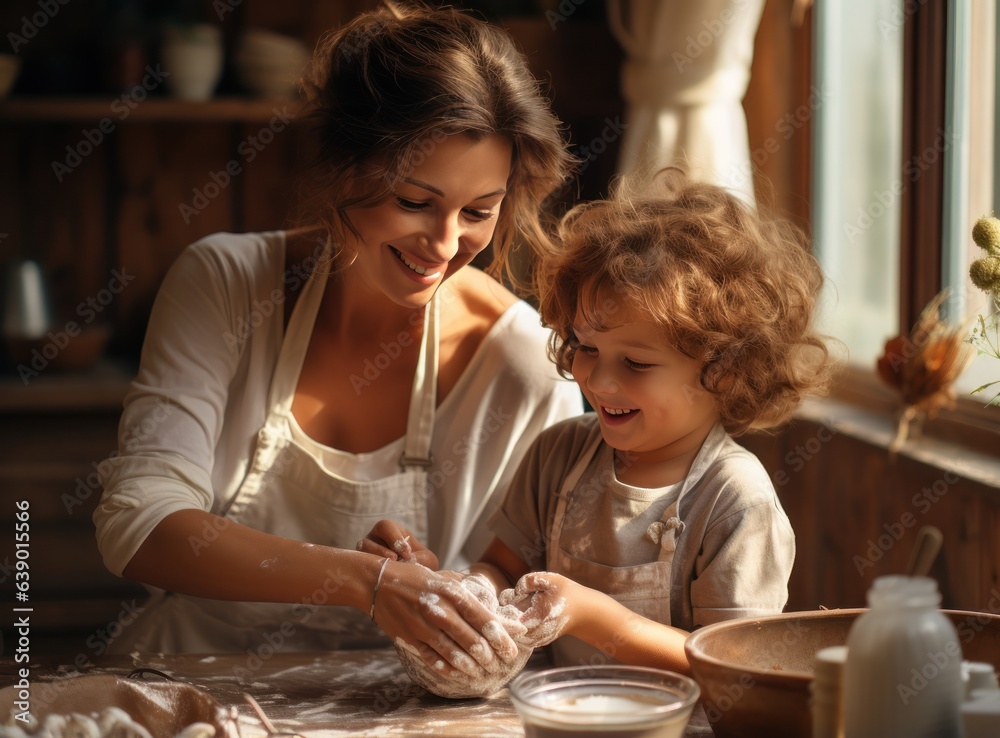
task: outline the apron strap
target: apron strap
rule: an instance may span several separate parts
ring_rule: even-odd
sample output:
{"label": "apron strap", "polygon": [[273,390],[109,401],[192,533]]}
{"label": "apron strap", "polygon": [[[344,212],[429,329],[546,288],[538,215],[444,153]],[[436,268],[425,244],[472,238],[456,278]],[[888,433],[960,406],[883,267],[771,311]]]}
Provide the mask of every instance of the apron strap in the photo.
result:
{"label": "apron strap", "polygon": [[268,401],[269,419],[277,414],[283,415],[290,413],[295,391],[309,345],[315,322],[329,278],[330,255],[328,244],[316,268],[308,277],[305,285],[293,310],[283,337],[280,352],[270,386]]}
{"label": "apron strap", "polygon": [[721,422],[717,422],[709,433],[696,456],[688,473],[682,483],[682,487],[677,497],[678,507],[683,496],[698,483],[708,468],[718,456],[720,448],[727,438],[727,434]]}
{"label": "apron strap", "polygon": [[678,516],[678,500],[675,500],[666,510],[659,521],[650,524],[646,531],[646,537],[655,544],[659,546],[661,550],[658,558],[662,560],[667,555],[672,556],[677,544],[677,540],[685,530],[686,525]]}
{"label": "apron strap", "polygon": [[[685,524],[679,517],[679,505],[681,498],[694,484],[717,453],[706,440],[705,446],[710,446],[710,453],[699,453],[689,474],[681,484],[681,488],[673,502],[668,506],[660,520],[651,524],[645,533],[646,537],[661,547],[660,560],[672,555],[675,548],[677,539],[684,532]],[[569,498],[582,475],[601,446],[604,437],[600,435],[586,448],[563,482],[559,494],[554,515],[554,525],[548,546],[552,550],[558,549]],[[710,434],[711,441],[717,444],[719,435],[726,433],[719,424]]]}
{"label": "apron strap", "polygon": [[564,480],[559,492],[554,513],[552,534],[547,545],[548,550],[558,550],[563,525],[565,518],[565,513],[569,498],[589,464],[600,448],[603,441],[602,433],[598,432],[595,439],[584,450]]}
{"label": "apron strap", "polygon": [[404,451],[399,460],[401,468],[417,467],[426,469],[434,462],[430,449],[432,439],[436,408],[436,397],[439,356],[439,325],[440,305],[436,291],[424,311],[424,327],[415,375],[411,394]]}

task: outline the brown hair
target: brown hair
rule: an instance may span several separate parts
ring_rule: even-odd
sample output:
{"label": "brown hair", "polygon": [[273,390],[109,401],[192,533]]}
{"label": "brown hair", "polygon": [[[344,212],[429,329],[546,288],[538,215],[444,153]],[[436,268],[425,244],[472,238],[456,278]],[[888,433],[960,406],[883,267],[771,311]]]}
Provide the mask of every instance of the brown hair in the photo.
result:
{"label": "brown hair", "polygon": [[[542,223],[542,204],[567,178],[571,161],[561,127],[520,52],[504,31],[457,9],[389,5],[358,16],[319,41],[305,89],[310,101],[310,117],[319,136],[320,151],[313,170],[311,195],[304,204],[307,216],[323,225],[335,244],[344,244],[345,228],[356,233],[345,210],[372,205],[386,198],[413,167],[418,166],[444,137],[462,133],[478,140],[494,133],[511,139],[513,146],[512,171],[492,242],[493,258],[489,273],[510,275],[510,252],[525,241],[537,254],[551,248],[550,235]],[[339,264],[348,263],[353,254],[334,254]]]}
{"label": "brown hair", "polygon": [[590,327],[603,331],[637,313],[656,322],[668,342],[684,354],[703,362],[701,377],[703,387],[715,396],[722,422],[731,435],[773,428],[785,422],[804,397],[824,392],[831,376],[825,339],[812,331],[811,320],[823,277],[802,233],[784,220],[763,216],[720,186],[689,181],[679,169],[661,171],[651,184],[622,180],[617,182],[611,199],[579,205],[565,215],[559,229],[559,248],[541,264],[541,316],[556,331],[549,349],[562,375],[569,376],[575,350],[572,328],[579,305]]}

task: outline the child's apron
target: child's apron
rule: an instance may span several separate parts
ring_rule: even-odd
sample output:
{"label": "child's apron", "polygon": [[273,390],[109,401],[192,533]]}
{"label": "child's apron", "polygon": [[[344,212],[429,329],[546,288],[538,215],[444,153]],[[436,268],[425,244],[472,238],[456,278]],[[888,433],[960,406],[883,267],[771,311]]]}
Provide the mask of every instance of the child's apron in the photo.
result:
{"label": "child's apron", "polygon": [[[404,451],[400,459],[400,473],[372,481],[354,481],[330,472],[292,436],[292,401],[328,276],[322,271],[306,284],[287,327],[269,393],[269,414],[258,434],[256,450],[244,481],[220,513],[226,519],[285,538],[352,550],[379,519],[392,519],[407,527],[420,540],[427,540],[427,468],[431,462],[430,448],[435,414],[438,359],[438,302],[435,295],[425,311],[424,328],[410,401]],[[212,652],[217,651],[247,651],[250,657],[274,650],[317,650],[385,645],[389,642],[366,614],[348,607],[324,607],[347,574],[334,568],[326,571],[324,584],[299,604],[230,602],[204,599],[173,593],[156,592],[137,621],[116,641],[117,650]],[[212,545],[206,540],[192,539],[192,547]]]}
{"label": "child's apron", "polygon": [[[694,468],[683,483],[680,491],[658,521],[649,526],[645,534],[660,545],[657,559],[649,563],[623,567],[611,566],[586,560],[569,553],[562,544],[563,529],[568,516],[580,516],[585,519],[593,514],[588,503],[598,482],[596,477],[589,483],[579,484],[581,478],[603,443],[603,437],[598,435],[594,442],[584,451],[564,481],[556,504],[551,537],[547,545],[546,566],[548,570],[564,575],[583,585],[604,592],[636,614],[664,624],[670,625],[671,573],[678,537],[683,533],[684,525],[678,515],[679,503],[691,480],[699,479]],[[558,665],[584,663],[597,665],[615,661],[574,637],[561,637],[551,645]],[[613,653],[616,647],[612,641],[604,650]],[[622,628],[627,631],[628,624],[623,622]],[[595,528],[602,522],[595,521]]]}

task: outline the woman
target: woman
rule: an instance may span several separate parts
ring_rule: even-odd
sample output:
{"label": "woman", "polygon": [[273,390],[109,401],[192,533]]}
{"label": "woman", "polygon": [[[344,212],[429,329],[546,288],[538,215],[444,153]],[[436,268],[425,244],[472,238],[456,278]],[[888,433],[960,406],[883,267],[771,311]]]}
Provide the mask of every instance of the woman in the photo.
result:
{"label": "woman", "polygon": [[425,659],[474,673],[514,654],[515,647],[478,602],[427,568],[408,566],[354,550],[377,519],[395,518],[431,548],[416,555],[431,567],[459,568],[477,558],[486,542],[485,524],[529,444],[545,426],[583,411],[578,391],[550,368],[538,314],[488,275],[466,265],[492,242],[497,270],[503,268],[515,243],[547,248],[539,207],[566,175],[569,160],[557,123],[521,57],[503,32],[457,11],[391,8],[362,15],[320,43],[308,90],[323,144],[317,168],[325,177],[311,201],[314,224],[296,231],[213,235],[188,248],[167,274],[151,316],[141,364],[121,421],[122,452],[106,467],[104,496],[94,516],[100,548],[110,571],[158,588],[136,623],[115,643],[118,650],[267,652],[372,645],[406,630],[419,633]]}

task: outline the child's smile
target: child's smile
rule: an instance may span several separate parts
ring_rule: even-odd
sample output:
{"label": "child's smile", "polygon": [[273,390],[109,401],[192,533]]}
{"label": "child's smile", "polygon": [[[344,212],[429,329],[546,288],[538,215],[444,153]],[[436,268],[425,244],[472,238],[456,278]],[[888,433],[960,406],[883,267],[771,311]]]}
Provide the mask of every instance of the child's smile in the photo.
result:
{"label": "child's smile", "polygon": [[613,425],[623,424],[634,418],[639,411],[637,408],[629,409],[601,406],[600,411],[602,414],[604,422]]}
{"label": "child's smile", "polygon": [[600,331],[591,328],[579,312],[574,325],[574,339],[578,345],[573,361],[572,372],[588,401],[597,413],[605,441],[615,449],[628,452],[633,468],[650,467],[673,462],[696,452],[718,418],[714,396],[700,385],[701,362],[681,353],[667,343],[657,325],[653,321],[629,316],[626,322]]}

